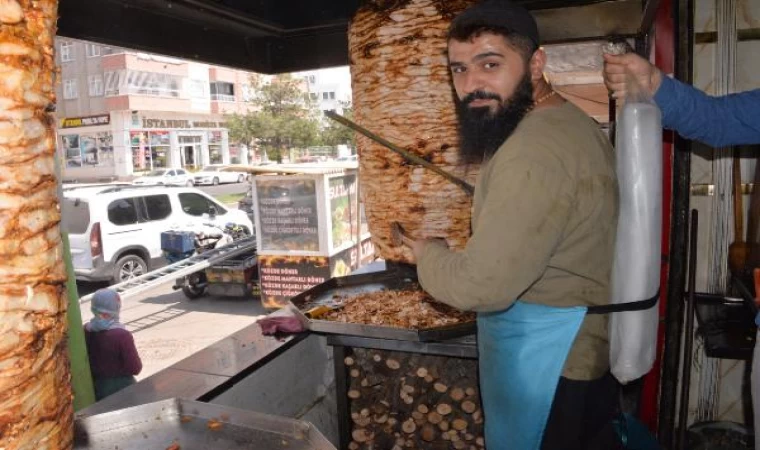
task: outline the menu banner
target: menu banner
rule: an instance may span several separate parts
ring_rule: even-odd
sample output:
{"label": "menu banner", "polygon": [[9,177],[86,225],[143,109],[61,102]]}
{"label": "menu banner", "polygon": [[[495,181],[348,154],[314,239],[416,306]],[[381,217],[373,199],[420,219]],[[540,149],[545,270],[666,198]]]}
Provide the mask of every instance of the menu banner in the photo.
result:
{"label": "menu banner", "polygon": [[328,257],[277,256],[268,256],[260,255],[258,258],[260,277],[262,303],[267,308],[280,308],[287,304],[288,300],[304,291],[324,282],[330,278],[330,266]]}
{"label": "menu banner", "polygon": [[262,180],[256,179],[259,218],[261,227],[260,231],[262,244],[261,251],[319,251],[318,212],[317,205],[316,184],[315,180]]}

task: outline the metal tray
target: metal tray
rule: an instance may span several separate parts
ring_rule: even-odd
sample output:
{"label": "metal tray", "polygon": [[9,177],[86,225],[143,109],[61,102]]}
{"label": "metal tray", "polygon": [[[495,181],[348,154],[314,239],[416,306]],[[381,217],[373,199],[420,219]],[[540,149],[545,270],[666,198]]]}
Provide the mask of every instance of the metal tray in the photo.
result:
{"label": "metal tray", "polygon": [[356,275],[351,275],[344,277],[333,278],[292,298],[288,306],[301,321],[307,329],[317,332],[377,338],[424,342],[445,340],[473,334],[477,330],[475,321],[432,328],[416,329],[409,329],[386,326],[351,323],[346,323],[308,318],[304,313],[313,307],[324,305],[336,306],[335,296],[350,297],[365,293],[375,292],[383,290],[400,290],[417,286],[417,280],[413,277],[394,271],[387,271]]}
{"label": "metal tray", "polygon": [[[280,449],[295,450],[337,450],[311,423],[286,418],[231,408],[223,406],[181,399],[170,399],[164,401],[133,407],[80,419],[75,422],[75,436],[74,449],[121,450],[164,450],[176,443],[181,450],[235,450],[239,449],[276,450]],[[210,420],[221,422],[217,430],[209,429]]]}

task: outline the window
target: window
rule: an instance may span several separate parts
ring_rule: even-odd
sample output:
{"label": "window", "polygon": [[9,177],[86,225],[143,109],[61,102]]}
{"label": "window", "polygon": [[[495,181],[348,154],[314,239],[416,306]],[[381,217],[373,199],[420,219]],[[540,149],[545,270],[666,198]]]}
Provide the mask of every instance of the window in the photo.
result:
{"label": "window", "polygon": [[63,81],[63,95],[64,99],[74,99],[78,98],[78,84],[76,79],[68,79]]}
{"label": "window", "polygon": [[318,93],[310,93],[309,95],[311,100],[313,101],[317,101],[318,99]]}
{"label": "window", "polygon": [[101,47],[101,54],[104,56],[113,54],[115,52],[113,48],[108,46],[105,46]]}
{"label": "window", "polygon": [[131,198],[127,199],[121,199],[111,202],[108,207],[108,220],[115,225],[125,225],[136,224],[138,220],[137,211],[135,204],[134,199]]}
{"label": "window", "polygon": [[194,193],[180,193],[179,196],[180,203],[182,208],[185,213],[194,216],[201,216],[209,213],[212,207],[216,212],[216,214],[225,214],[226,210],[217,204],[211,201],[202,195]]}
{"label": "window", "polygon": [[309,83],[314,84],[315,82],[315,75],[309,75]]}
{"label": "window", "polygon": [[101,47],[95,44],[91,44],[87,43],[89,44],[85,44],[86,51],[86,55],[89,59],[90,58],[101,56]]}
{"label": "window", "polygon": [[103,77],[100,75],[88,75],[89,96],[103,96],[104,92],[104,86]]}
{"label": "window", "polygon": [[322,95],[323,100],[328,100],[329,94],[328,92],[323,92]]}
{"label": "window", "polygon": [[181,169],[179,169],[176,171],[176,175],[186,175],[186,174],[185,170]]}
{"label": "window", "polygon": [[329,92],[329,98],[330,100],[334,100],[335,98],[335,92],[333,91],[334,92]]}
{"label": "window", "polygon": [[109,71],[105,72],[105,96],[127,95],[132,94],[179,98],[181,95],[181,87],[184,83],[184,78],[179,76],[149,72],[129,70],[121,70],[117,71]]}
{"label": "window", "polygon": [[104,73],[105,77],[105,96],[115,96],[120,95],[121,77],[123,71],[108,71]]}
{"label": "window", "polygon": [[153,195],[143,197],[145,205],[146,215],[148,221],[155,221],[165,219],[171,215],[171,203],[168,195]]}
{"label": "window", "polygon": [[60,48],[61,62],[67,62],[74,61],[74,43],[65,41],[61,43]]}
{"label": "window", "polygon": [[64,198],[61,203],[62,208],[61,217],[61,224],[64,231],[70,234],[84,234],[88,229],[90,222],[90,217],[89,204],[81,199],[76,199]]}
{"label": "window", "polygon": [[224,101],[228,101],[232,102],[235,101],[234,84],[225,82],[211,82],[210,85],[211,100]]}

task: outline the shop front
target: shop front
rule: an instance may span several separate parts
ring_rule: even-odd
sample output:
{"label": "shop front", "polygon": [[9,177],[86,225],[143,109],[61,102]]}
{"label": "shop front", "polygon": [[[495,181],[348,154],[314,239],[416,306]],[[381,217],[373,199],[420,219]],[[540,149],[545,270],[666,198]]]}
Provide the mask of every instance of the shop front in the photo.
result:
{"label": "shop front", "polygon": [[193,171],[209,164],[226,164],[243,162],[238,151],[231,155],[227,130],[221,116],[179,114],[175,113],[128,111],[115,111],[110,113],[95,116],[64,118],[60,120],[58,131],[58,146],[64,180],[75,182],[126,180],[153,170],[165,168],[182,168]]}

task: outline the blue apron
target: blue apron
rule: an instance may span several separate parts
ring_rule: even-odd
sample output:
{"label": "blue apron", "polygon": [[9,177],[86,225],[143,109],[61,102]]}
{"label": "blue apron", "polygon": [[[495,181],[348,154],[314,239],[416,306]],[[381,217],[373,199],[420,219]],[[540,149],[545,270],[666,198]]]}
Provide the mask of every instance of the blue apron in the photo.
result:
{"label": "blue apron", "polygon": [[562,308],[526,303],[519,301],[505,311],[478,314],[477,320],[481,397],[485,418],[485,439],[488,450],[538,450],[541,446],[543,435],[557,387],[566,359],[587,312],[587,307],[572,307]]}
{"label": "blue apron", "polygon": [[586,314],[608,314],[616,312],[645,310],[656,306],[659,295],[659,290],[652,298],[634,302],[586,307],[582,306],[560,308],[517,301],[507,310],[489,313],[479,313],[477,319],[481,399],[485,416],[485,439],[488,450],[539,450],[556,391],[567,357]]}

